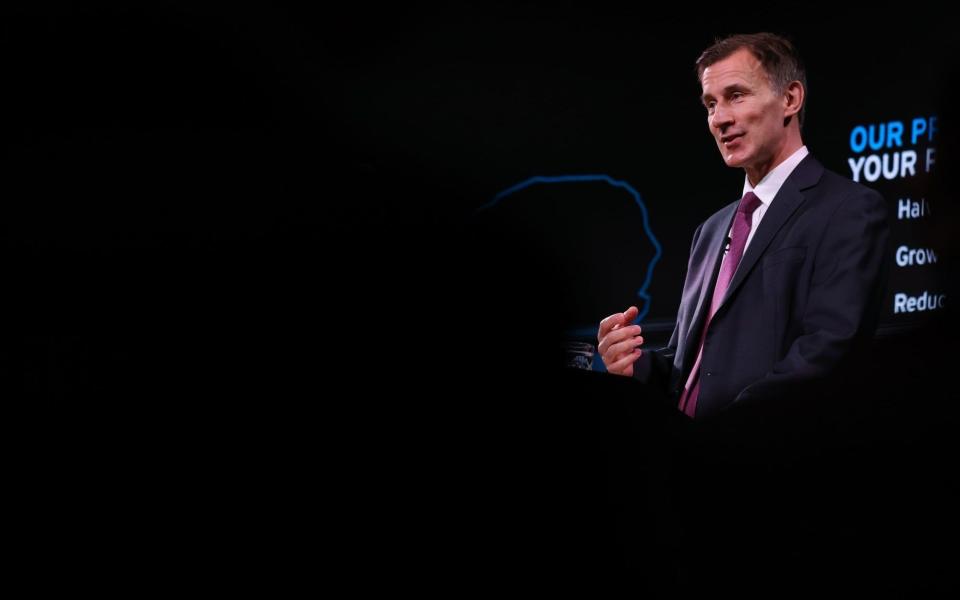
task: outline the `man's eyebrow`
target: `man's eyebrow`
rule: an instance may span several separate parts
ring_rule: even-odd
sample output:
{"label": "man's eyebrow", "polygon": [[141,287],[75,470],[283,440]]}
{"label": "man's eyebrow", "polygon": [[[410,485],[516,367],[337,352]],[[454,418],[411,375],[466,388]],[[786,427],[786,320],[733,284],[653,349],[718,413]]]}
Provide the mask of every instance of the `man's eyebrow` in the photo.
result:
{"label": "man's eyebrow", "polygon": [[[738,83],[734,83],[729,85],[722,90],[722,95],[726,96],[733,92],[740,91],[746,91],[749,89],[742,84]],[[707,100],[713,98],[712,94],[708,94],[704,93],[706,94],[702,94],[700,98],[702,103],[706,103]]]}

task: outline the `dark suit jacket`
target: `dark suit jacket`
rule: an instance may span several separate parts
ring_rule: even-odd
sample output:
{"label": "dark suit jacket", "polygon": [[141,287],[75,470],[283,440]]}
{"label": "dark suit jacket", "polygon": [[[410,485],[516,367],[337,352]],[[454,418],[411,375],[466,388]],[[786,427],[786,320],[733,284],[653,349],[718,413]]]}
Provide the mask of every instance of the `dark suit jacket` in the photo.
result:
{"label": "dark suit jacket", "polygon": [[[736,405],[773,402],[807,388],[804,384],[826,381],[875,329],[886,282],[888,259],[889,218],[884,199],[876,192],[827,170],[809,154],[791,173],[765,213],[712,320],[704,344],[696,418],[710,417]],[[635,371],[637,378],[661,381],[671,398],[677,400],[697,354],[699,340],[721,262],[722,253],[739,199],[720,210],[699,226],[694,235],[675,329],[666,348],[644,352]]]}

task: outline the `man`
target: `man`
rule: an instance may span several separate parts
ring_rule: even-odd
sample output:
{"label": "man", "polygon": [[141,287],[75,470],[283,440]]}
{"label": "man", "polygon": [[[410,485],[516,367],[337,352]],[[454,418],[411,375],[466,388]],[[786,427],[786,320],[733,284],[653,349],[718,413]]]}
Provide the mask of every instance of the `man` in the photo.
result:
{"label": "man", "polygon": [[745,169],[743,198],[719,210],[697,228],[693,240],[676,325],[667,348],[651,351],[642,349],[641,326],[631,324],[637,313],[635,306],[606,318],[600,323],[598,350],[609,372],[661,384],[680,410],[695,420],[717,415],[737,406],[769,406],[828,381],[873,332],[885,283],[889,218],[881,195],[825,169],[805,148],[801,135],[806,89],[805,73],[796,50],[788,40],[772,34],[735,35],[719,41],[705,51],[696,63],[708,125],[726,165]]}

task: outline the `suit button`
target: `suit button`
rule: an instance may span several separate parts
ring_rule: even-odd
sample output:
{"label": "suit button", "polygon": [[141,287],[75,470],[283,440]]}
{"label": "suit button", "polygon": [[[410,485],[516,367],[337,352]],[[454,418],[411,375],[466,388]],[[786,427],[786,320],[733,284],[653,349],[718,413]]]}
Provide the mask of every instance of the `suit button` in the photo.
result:
{"label": "suit button", "polygon": [[709,376],[707,377],[712,376],[712,372],[707,372],[707,374],[705,375]]}

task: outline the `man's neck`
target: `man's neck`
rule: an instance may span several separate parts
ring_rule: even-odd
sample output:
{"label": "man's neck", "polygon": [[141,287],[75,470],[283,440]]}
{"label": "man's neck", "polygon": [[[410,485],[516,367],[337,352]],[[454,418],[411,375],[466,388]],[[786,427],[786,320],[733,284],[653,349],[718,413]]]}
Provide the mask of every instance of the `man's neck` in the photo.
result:
{"label": "man's neck", "polygon": [[745,168],[746,174],[751,185],[756,187],[763,178],[792,155],[804,145],[798,133],[796,136],[790,136],[787,141],[767,164],[753,168]]}

